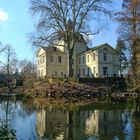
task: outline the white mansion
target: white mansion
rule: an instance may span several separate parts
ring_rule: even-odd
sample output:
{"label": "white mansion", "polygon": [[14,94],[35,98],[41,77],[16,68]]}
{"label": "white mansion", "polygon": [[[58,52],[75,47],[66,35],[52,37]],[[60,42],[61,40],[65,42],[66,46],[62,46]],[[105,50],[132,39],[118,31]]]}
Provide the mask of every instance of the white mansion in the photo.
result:
{"label": "white mansion", "polygon": [[[81,41],[76,43],[73,51],[73,57],[72,62],[73,62],[72,66],[73,72],[73,77],[78,77],[76,76],[83,77],[90,77],[88,78],[95,77],[102,77],[107,76],[111,77],[114,75],[118,75],[119,66],[118,65],[118,60],[119,58],[117,53],[114,48],[107,44],[106,43],[96,47],[92,48],[88,48],[86,43],[85,41]],[[53,44],[52,46],[44,47],[40,47],[37,53],[37,76],[43,78],[48,78],[52,76],[55,77],[59,78],[63,78],[64,76],[68,76],[68,54],[66,49],[63,45],[65,44],[63,40],[60,40],[54,48]]]}

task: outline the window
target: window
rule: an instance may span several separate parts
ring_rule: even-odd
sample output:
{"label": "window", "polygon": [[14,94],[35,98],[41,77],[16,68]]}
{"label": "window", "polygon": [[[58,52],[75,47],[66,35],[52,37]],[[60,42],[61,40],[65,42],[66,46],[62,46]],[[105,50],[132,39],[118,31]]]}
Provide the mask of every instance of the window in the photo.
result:
{"label": "window", "polygon": [[57,76],[57,72],[55,72],[55,76]]}
{"label": "window", "polygon": [[96,60],[96,56],[94,52],[93,57],[93,61],[95,61]]}
{"label": "window", "polygon": [[61,76],[63,76],[63,72],[61,72]]}
{"label": "window", "polygon": [[107,48],[103,48],[103,51],[107,51]]}
{"label": "window", "polygon": [[85,76],[85,69],[83,67],[83,76]]}
{"label": "window", "polygon": [[53,51],[56,51],[56,47],[53,47]]}
{"label": "window", "polygon": [[103,67],[103,76],[107,76],[108,75],[108,71],[107,73],[108,69],[107,67]]}
{"label": "window", "polygon": [[83,63],[85,63],[85,56],[83,56]]}
{"label": "window", "polygon": [[81,75],[81,69],[79,69],[79,75]]}
{"label": "window", "polygon": [[89,62],[89,54],[87,57],[87,62]]}
{"label": "window", "polygon": [[50,55],[50,63],[53,63],[53,57],[54,56]]}
{"label": "window", "polygon": [[43,64],[45,61],[45,56],[43,56]]}
{"label": "window", "polygon": [[79,64],[81,64],[81,58],[79,56]]}
{"label": "window", "polygon": [[106,61],[107,61],[107,54],[105,52],[103,55],[103,60]]}
{"label": "window", "polygon": [[62,59],[61,56],[58,56],[58,63],[62,63]]}
{"label": "window", "polygon": [[88,67],[87,72],[87,77],[89,77],[90,69]]}
{"label": "window", "polygon": [[93,67],[93,73],[95,76],[96,71],[96,67]]}

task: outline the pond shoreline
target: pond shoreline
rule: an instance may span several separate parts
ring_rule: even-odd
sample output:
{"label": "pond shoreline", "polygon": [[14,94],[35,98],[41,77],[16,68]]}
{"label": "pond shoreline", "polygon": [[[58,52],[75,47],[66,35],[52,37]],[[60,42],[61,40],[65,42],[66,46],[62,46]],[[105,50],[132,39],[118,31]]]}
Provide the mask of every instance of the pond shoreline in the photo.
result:
{"label": "pond shoreline", "polygon": [[[32,86],[20,87],[13,88],[12,93],[16,93],[16,95],[18,98],[22,98],[24,100],[32,99],[36,99],[43,104],[45,103],[58,104],[62,104],[60,103],[67,104],[71,104],[71,103],[75,104],[79,104],[98,103],[109,103],[107,102],[114,103],[126,103],[134,101],[136,101],[140,103],[140,97],[138,96],[134,93],[125,92],[115,91],[117,92],[112,91],[106,86],[100,86],[89,84],[91,85],[85,84],[80,84],[71,82],[71,83],[56,82],[52,84],[49,83],[45,81],[37,81],[39,82],[35,82]],[[0,87],[0,91],[5,91],[7,91],[5,89],[3,90]],[[2,95],[3,92],[1,92],[0,95],[1,97]]]}

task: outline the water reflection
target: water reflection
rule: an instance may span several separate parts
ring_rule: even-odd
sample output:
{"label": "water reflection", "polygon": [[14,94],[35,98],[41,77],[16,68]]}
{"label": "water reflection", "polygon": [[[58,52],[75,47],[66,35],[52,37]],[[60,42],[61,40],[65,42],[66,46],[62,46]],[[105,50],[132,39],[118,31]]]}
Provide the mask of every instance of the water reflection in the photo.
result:
{"label": "water reflection", "polygon": [[140,140],[140,112],[139,107],[133,109],[133,107],[128,109],[127,107],[122,109],[114,109],[116,108],[110,109],[100,109],[90,106],[77,107],[70,109],[65,107],[61,107],[57,108],[52,106],[46,108],[38,109],[34,107],[31,103],[28,104],[21,101],[17,101],[9,100],[8,103],[8,112],[7,109],[7,101],[0,101],[0,119],[4,119],[8,113],[7,118],[8,122],[12,128],[16,130],[16,135],[18,140],[22,139],[23,140],[80,140]]}
{"label": "water reflection", "polygon": [[134,137],[135,135],[135,140],[139,140],[140,138],[140,109],[138,106],[138,108],[134,113],[133,115],[133,119],[135,131]]}
{"label": "water reflection", "polygon": [[121,139],[128,140],[133,140],[134,138],[134,129],[133,124],[132,115],[135,111],[133,109],[129,110],[80,110],[67,111],[69,110],[51,109],[44,109],[37,111],[37,129],[38,135],[40,138],[44,138],[60,140],[65,140],[69,139],[76,140],[93,140],[97,139],[110,140],[117,140]]}
{"label": "water reflection", "polygon": [[[29,114],[28,111],[29,113],[28,107],[29,109],[28,105],[22,103],[24,102],[20,101],[14,100],[11,98],[5,98],[7,99],[3,99],[0,103],[0,120],[5,120],[8,125],[7,124],[8,128],[9,129],[13,130],[12,129],[16,130],[16,139],[19,140],[32,140],[36,139],[36,133],[37,132],[33,131],[35,124],[35,116],[36,116],[32,109]],[[3,137],[2,139],[4,139]]]}
{"label": "water reflection", "polygon": [[11,139],[15,140],[16,138],[15,130],[11,127],[9,122],[11,118],[14,118],[14,113],[9,109],[11,108],[9,100],[9,96],[6,97],[6,102],[5,100],[4,104],[2,104],[1,108],[4,110],[0,119],[0,139]]}

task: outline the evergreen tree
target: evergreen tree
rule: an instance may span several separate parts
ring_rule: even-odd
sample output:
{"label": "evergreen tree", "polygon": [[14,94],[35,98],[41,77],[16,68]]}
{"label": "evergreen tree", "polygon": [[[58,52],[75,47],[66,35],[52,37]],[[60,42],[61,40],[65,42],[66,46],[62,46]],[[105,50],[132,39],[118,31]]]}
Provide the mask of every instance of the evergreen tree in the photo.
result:
{"label": "evergreen tree", "polygon": [[139,88],[140,84],[140,1],[138,0],[123,0],[123,2],[122,6],[123,10],[122,11],[117,13],[117,19],[121,22],[120,31],[121,35],[120,33],[122,39],[125,40],[126,43],[128,48],[130,48],[131,54],[131,61],[132,77],[134,89],[135,89]]}
{"label": "evergreen tree", "polygon": [[119,65],[119,70],[120,74],[122,74],[124,70],[128,67],[128,62],[127,58],[125,54],[126,48],[124,41],[123,41],[120,39],[118,39],[117,42],[116,50],[119,56],[119,63],[118,61]]}

